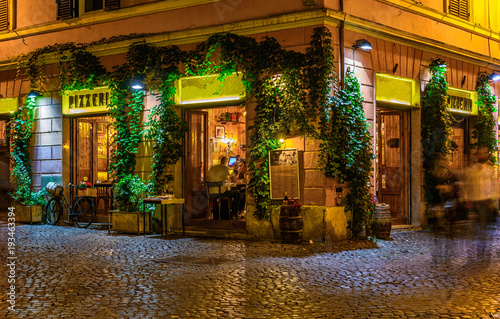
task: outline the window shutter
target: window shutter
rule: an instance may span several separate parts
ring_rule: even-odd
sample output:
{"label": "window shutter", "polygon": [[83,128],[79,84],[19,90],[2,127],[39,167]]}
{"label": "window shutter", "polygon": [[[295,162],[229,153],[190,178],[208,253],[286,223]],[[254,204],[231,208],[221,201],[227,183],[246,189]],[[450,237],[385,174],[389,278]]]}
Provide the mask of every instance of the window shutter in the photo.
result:
{"label": "window shutter", "polygon": [[120,1],[118,0],[105,0],[104,3],[104,8],[105,10],[109,10],[118,9],[120,6]]}
{"label": "window shutter", "polygon": [[469,9],[468,11],[469,5],[469,0],[450,0],[449,5],[449,13],[458,17],[469,20]]}
{"label": "window shutter", "polygon": [[56,0],[57,6],[57,19],[61,19],[59,20],[73,18],[74,16],[73,0]]}
{"label": "window shutter", "polygon": [[0,30],[8,30],[9,25],[8,16],[8,0],[0,0]]}

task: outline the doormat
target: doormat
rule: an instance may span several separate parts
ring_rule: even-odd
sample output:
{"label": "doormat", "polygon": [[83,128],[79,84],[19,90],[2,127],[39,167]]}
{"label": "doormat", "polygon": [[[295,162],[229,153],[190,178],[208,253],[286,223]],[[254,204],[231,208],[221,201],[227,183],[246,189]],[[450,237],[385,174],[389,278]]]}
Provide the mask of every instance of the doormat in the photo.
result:
{"label": "doormat", "polygon": [[237,260],[234,260],[222,258],[208,258],[198,257],[179,255],[180,256],[176,256],[163,259],[155,260],[154,261],[158,263],[167,263],[171,262],[176,263],[188,263],[192,264],[211,265],[217,265],[233,263],[238,262]]}

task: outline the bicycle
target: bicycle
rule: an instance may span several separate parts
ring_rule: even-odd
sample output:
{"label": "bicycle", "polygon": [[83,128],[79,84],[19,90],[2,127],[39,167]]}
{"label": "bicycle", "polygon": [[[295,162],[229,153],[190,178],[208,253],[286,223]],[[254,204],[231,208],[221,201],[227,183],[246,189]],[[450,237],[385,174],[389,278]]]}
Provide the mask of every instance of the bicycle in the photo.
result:
{"label": "bicycle", "polygon": [[[95,207],[93,201],[88,197],[75,197],[75,201],[72,208],[63,193],[63,186],[53,182],[50,183],[46,185],[46,190],[54,196],[46,203],[46,214],[45,219],[48,224],[55,225],[59,222],[63,212],[63,206],[68,213],[69,218],[80,228],[87,228],[92,222],[92,220],[95,215]],[[73,187],[77,189],[75,185],[69,183],[67,187]]]}

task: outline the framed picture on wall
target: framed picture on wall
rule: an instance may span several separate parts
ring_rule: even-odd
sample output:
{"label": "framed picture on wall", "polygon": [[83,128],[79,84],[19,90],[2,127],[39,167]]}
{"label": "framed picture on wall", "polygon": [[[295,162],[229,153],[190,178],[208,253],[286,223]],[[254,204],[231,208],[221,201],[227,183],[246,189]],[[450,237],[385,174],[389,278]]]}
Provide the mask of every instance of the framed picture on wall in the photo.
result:
{"label": "framed picture on wall", "polygon": [[218,138],[223,139],[225,136],[225,128],[222,126],[216,126],[215,129],[215,137]]}

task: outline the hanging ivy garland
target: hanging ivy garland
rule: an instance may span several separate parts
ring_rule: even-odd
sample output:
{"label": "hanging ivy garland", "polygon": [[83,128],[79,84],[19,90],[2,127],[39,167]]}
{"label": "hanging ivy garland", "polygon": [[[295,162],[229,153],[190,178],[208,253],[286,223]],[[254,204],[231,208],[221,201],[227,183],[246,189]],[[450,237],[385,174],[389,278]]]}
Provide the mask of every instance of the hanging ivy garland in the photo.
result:
{"label": "hanging ivy garland", "polygon": [[492,90],[488,83],[489,77],[487,72],[481,72],[477,79],[477,86],[478,98],[477,102],[479,114],[472,135],[473,138],[477,139],[476,143],[473,145],[479,148],[482,147],[486,147],[492,155],[492,161],[496,163],[496,158],[494,155],[498,147],[498,142],[495,135],[495,119],[494,115],[497,110],[494,106],[495,102],[495,97],[492,92]]}
{"label": "hanging ivy garland", "polygon": [[431,78],[422,96],[421,125],[421,131],[423,154],[424,182],[425,199],[430,206],[440,202],[439,193],[435,191],[438,183],[433,173],[434,168],[439,158],[443,155],[449,154],[451,147],[450,137],[451,135],[451,125],[452,121],[451,116],[447,109],[447,94],[448,84],[446,81],[445,74],[447,70],[445,62],[440,59],[433,59],[429,66],[431,73]]}

